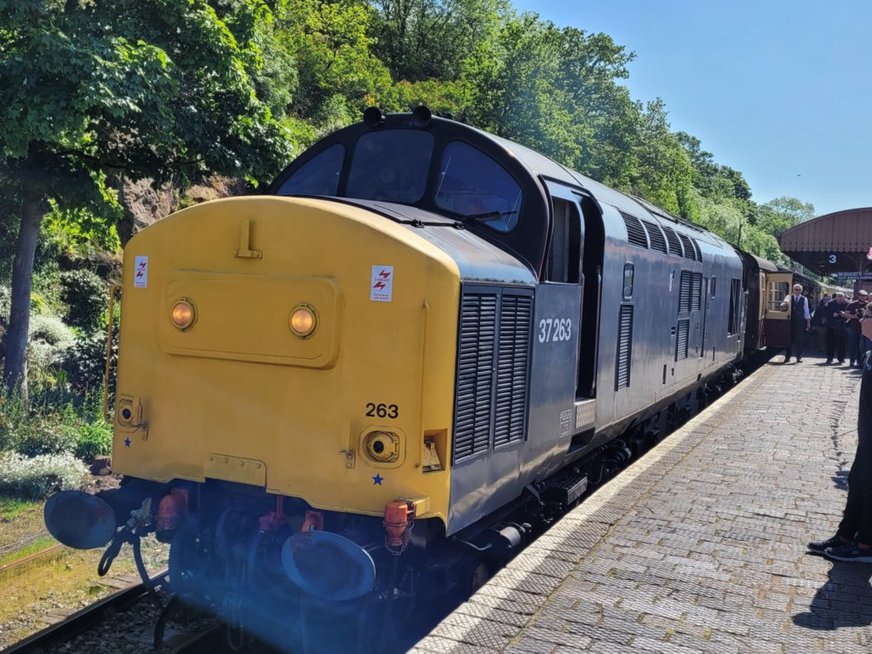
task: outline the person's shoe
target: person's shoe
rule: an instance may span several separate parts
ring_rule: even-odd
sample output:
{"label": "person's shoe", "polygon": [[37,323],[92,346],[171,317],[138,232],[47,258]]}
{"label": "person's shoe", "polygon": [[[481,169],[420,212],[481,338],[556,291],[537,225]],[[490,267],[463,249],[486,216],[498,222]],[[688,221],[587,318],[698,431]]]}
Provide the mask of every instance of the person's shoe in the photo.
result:
{"label": "person's shoe", "polygon": [[838,359],[838,364],[842,365],[843,363],[844,365],[844,359]]}
{"label": "person's shoe", "polygon": [[809,542],[806,547],[811,553],[822,554],[828,549],[845,545],[848,544],[837,535],[835,535],[825,540]]}
{"label": "person's shoe", "polygon": [[790,361],[790,357],[785,357],[785,358],[782,363],[785,364],[789,363]]}
{"label": "person's shoe", "polygon": [[796,362],[798,363],[802,362],[802,358],[801,357],[797,357]]}
{"label": "person's shoe", "polygon": [[872,563],[872,547],[859,547],[855,542],[825,549],[823,555],[831,560],[847,562]]}
{"label": "person's shoe", "polygon": [[825,365],[830,365],[833,363],[833,359],[831,358],[830,358],[825,361]]}

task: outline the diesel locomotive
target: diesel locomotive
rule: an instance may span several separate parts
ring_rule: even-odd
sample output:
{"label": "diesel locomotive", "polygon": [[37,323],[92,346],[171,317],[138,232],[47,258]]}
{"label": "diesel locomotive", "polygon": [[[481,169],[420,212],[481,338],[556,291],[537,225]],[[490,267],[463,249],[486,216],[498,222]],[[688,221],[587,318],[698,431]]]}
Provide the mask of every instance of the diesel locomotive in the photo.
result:
{"label": "diesel locomotive", "polygon": [[[318,629],[329,635],[338,615],[364,626],[405,619],[418,603],[478,587],[493,570],[633,455],[685,420],[717,391],[737,380],[742,361],[764,344],[775,267],[642,200],[610,189],[530,149],[420,108],[411,113],[387,115],[370,108],[363,121],[328,136],[299,156],[263,195],[220,200],[188,208],[136,234],[125,248],[112,467],[125,478],[121,488],[93,496],[67,491],[48,500],[45,522],[56,539],[75,547],[107,547],[103,571],[123,544],[152,533],[170,545],[171,588],[220,612],[231,624],[305,650]],[[291,638],[289,620],[301,625]]]}

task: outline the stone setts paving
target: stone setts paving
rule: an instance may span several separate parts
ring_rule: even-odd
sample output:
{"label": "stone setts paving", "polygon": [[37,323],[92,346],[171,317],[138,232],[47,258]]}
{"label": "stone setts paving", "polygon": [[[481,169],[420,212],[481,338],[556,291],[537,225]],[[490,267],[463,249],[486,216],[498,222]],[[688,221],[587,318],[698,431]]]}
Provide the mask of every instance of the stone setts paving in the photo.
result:
{"label": "stone setts paving", "polygon": [[413,653],[544,654],[639,652],[679,654],[756,652],[786,654],[872,652],[872,564],[833,563],[806,553],[805,542],[833,535],[844,507],[846,478],[855,452],[859,372],[808,357],[801,364],[768,364],[664,441],[570,513],[415,646]]}

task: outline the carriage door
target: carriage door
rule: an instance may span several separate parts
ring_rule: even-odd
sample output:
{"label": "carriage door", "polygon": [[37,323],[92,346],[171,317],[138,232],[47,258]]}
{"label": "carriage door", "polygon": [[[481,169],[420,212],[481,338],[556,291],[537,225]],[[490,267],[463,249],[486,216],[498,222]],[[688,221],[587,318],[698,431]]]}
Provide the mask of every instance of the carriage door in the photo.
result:
{"label": "carriage door", "polygon": [[764,335],[766,347],[788,347],[790,343],[790,306],[781,304],[790,293],[793,280],[793,274],[789,272],[785,273],[779,272],[768,272],[766,276],[766,300],[764,322]]}

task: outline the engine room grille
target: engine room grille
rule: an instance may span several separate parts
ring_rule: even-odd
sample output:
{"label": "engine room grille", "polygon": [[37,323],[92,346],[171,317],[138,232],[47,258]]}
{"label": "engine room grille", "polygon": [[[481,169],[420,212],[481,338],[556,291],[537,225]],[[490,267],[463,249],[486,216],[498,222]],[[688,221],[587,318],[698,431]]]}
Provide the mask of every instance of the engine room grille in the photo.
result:
{"label": "engine room grille", "polygon": [[669,244],[669,248],[670,254],[680,257],[683,257],[683,251],[681,243],[676,232],[670,226],[664,226],[663,229]]}
{"label": "engine room grille", "polygon": [[690,238],[682,234],[678,234],[679,237],[684,247],[684,257],[692,260],[696,260],[696,252],[694,248]]}
{"label": "engine room grille", "polygon": [[668,253],[667,244],[663,233],[658,225],[647,221],[641,221],[644,225],[650,239],[651,244],[651,248],[659,251],[663,253]]}
{"label": "engine room grille", "polygon": [[499,348],[497,363],[496,402],[494,424],[494,447],[523,440],[526,414],[527,396],[527,371],[529,367],[529,355],[530,327],[532,319],[532,298],[528,296],[503,295],[500,310]]}
{"label": "engine room grille", "polygon": [[453,461],[459,463],[501,445],[523,440],[525,436],[533,306],[533,295],[507,291],[503,289],[465,290],[462,301],[459,335]]}
{"label": "engine room grille", "polygon": [[702,288],[702,273],[693,273],[692,278],[691,305],[691,310],[699,310],[701,306]]}
{"label": "engine room grille", "polygon": [[678,313],[680,314],[689,312],[691,304],[692,280],[692,276],[690,271],[682,271],[680,276],[679,297],[679,304]]}
{"label": "engine room grille", "polygon": [[640,220],[634,216],[623,212],[620,212],[626,226],[628,234],[628,242],[633,245],[643,248],[648,248],[648,242],[645,230]]}
{"label": "engine room grille", "polygon": [[689,319],[678,320],[677,330],[676,347],[676,352],[675,357],[676,361],[688,358],[689,332],[689,327],[690,323]]}
{"label": "engine room grille", "polygon": [[619,323],[619,329],[617,343],[616,385],[616,390],[623,388],[629,387],[630,383],[632,348],[633,318],[633,305],[625,304],[620,306]]}

